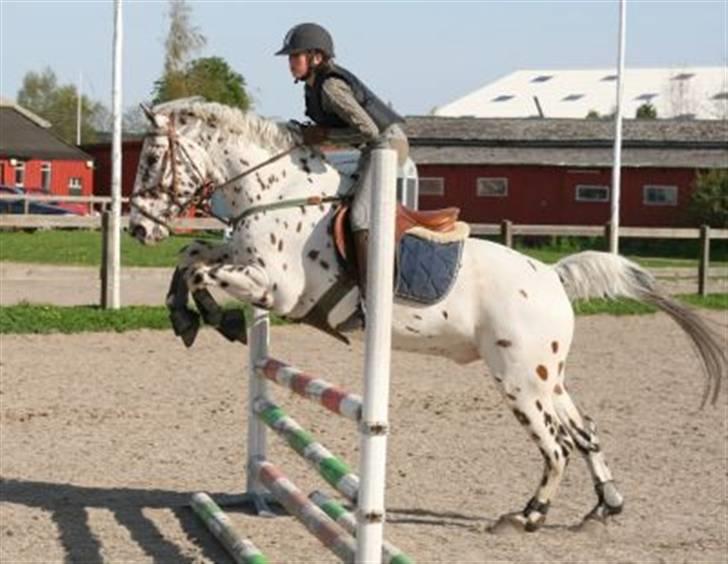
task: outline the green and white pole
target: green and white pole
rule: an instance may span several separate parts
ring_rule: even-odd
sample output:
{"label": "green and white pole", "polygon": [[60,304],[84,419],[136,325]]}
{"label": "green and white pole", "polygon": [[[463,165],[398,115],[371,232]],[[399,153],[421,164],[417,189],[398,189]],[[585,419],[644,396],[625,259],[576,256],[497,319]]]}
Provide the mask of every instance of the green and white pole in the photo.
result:
{"label": "green and white pole", "polygon": [[252,542],[238,535],[235,531],[231,522],[228,517],[216,503],[205,493],[200,492],[193,495],[191,503],[193,509],[213,534],[222,544],[237,564],[268,564],[267,558],[254,546]]}
{"label": "green and white pole", "polygon": [[291,417],[286,414],[280,407],[263,398],[257,398],[254,402],[254,410],[257,416],[270,428],[283,438],[291,448],[303,458],[333,487],[348,499],[353,501],[357,499],[359,488],[359,479],[351,470],[348,465],[329,451]]}
{"label": "green and white pole", "polygon": [[[357,525],[355,516],[344,507],[336,501],[330,498],[322,492],[317,490],[313,492],[309,495],[309,499],[325,512],[325,513],[350,534],[355,535]],[[399,549],[385,540],[382,549],[382,562],[385,564],[411,564],[414,562]]]}

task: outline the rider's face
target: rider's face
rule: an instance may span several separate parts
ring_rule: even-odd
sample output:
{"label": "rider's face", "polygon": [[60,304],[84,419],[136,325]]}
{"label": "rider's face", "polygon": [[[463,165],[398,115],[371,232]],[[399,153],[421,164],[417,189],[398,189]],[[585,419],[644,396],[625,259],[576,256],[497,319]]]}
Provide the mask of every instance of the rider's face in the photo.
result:
{"label": "rider's face", "polygon": [[289,68],[292,75],[295,79],[303,79],[308,74],[309,66],[308,54],[306,52],[290,53],[288,58],[289,62]]}

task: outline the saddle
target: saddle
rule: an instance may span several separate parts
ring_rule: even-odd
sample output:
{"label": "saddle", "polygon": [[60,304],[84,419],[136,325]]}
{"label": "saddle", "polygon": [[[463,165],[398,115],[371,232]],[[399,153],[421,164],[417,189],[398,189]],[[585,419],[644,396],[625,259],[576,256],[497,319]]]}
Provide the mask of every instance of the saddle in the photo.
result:
{"label": "saddle", "polygon": [[[451,207],[437,210],[419,211],[408,208],[398,202],[396,212],[395,235],[395,248],[397,248],[404,234],[415,228],[431,232],[444,234],[456,231],[458,224],[459,208]],[[349,204],[343,204],[336,212],[333,224],[333,235],[336,248],[340,258],[347,266],[347,270],[355,271],[352,237],[349,225],[348,216],[350,209]]]}

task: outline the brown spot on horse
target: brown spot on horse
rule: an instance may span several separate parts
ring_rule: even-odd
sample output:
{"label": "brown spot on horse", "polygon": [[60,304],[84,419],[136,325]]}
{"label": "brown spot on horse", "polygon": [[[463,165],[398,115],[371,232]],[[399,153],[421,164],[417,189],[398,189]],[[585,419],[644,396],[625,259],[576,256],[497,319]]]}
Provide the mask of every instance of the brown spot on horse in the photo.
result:
{"label": "brown spot on horse", "polygon": [[504,339],[499,339],[496,343],[498,346],[506,348],[512,346],[512,342],[510,340]]}
{"label": "brown spot on horse", "polygon": [[544,381],[548,379],[548,372],[547,368],[543,365],[539,365],[536,369],[536,371],[539,377]]}

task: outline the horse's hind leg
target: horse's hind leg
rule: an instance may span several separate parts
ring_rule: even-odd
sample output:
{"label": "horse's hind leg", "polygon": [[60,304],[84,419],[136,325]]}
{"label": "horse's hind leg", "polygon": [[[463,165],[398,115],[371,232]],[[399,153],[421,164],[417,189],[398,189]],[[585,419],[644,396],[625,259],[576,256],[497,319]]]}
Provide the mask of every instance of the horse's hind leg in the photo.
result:
{"label": "horse's hind leg", "polygon": [[552,402],[553,380],[549,381],[549,376],[554,379],[556,372],[556,366],[551,367],[545,364],[536,363],[531,370],[524,370],[524,363],[519,362],[499,374],[494,370],[494,375],[504,394],[509,406],[518,420],[538,447],[544,459],[544,467],[542,477],[534,495],[522,511],[504,515],[494,527],[495,531],[506,523],[514,524],[528,531],[535,531],[543,524],[551,501],[560,485],[570,454],[574,447],[567,431],[560,422]]}
{"label": "horse's hind leg", "polygon": [[561,422],[566,428],[573,439],[576,446],[585,458],[594,482],[598,500],[596,505],[586,516],[584,521],[595,519],[605,521],[609,516],[619,514],[622,510],[624,501],[622,496],[617,489],[600,446],[598,437],[596,433],[596,423],[587,416],[581,414],[563,385],[559,385],[555,390],[553,401],[556,411]]}

